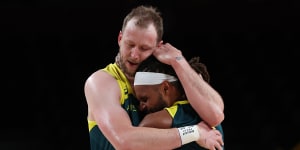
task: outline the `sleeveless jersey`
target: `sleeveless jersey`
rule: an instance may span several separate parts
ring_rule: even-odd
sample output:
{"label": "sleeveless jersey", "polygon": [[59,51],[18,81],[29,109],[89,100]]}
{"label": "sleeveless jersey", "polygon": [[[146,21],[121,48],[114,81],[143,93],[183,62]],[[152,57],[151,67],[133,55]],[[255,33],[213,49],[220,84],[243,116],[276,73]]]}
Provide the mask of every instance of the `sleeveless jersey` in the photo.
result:
{"label": "sleeveless jersey", "polygon": [[[104,68],[101,70],[105,71],[114,77],[117,81],[119,85],[121,92],[121,96],[120,103],[121,105],[128,114],[131,120],[133,126],[138,126],[138,123],[139,125],[141,119],[137,108],[138,104],[138,100],[134,97],[132,88],[129,82],[124,74],[116,64],[117,63],[113,63],[108,65]],[[110,143],[105,137],[99,129],[95,121],[88,120],[89,130],[90,142],[91,150],[114,150],[114,148]]]}
{"label": "sleeveless jersey", "polygon": [[[173,118],[172,127],[174,127],[176,128],[185,126],[198,124],[198,123],[202,121],[202,120],[198,115],[197,113],[192,107],[187,100],[181,100],[183,101],[178,101],[174,103],[171,107],[165,108],[171,116]],[[190,142],[192,143],[185,144],[175,150],[206,150],[205,148],[201,147],[195,142]],[[223,130],[221,125],[214,127],[221,132],[223,140],[224,142],[224,137]]]}

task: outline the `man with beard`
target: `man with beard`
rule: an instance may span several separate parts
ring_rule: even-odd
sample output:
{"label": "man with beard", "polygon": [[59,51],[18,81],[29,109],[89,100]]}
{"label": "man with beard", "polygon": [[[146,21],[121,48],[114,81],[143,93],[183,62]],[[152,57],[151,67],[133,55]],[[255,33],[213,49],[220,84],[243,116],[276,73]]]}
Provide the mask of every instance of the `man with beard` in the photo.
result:
{"label": "man with beard", "polygon": [[[187,136],[183,139],[178,135],[183,132],[176,128],[162,129],[143,127],[138,127],[141,117],[137,107],[138,102],[134,95],[133,87],[134,75],[139,64],[151,55],[155,56],[161,62],[171,65],[176,72],[185,90],[190,103],[195,109],[198,115],[211,126],[215,126],[223,121],[224,117],[223,111],[224,107],[222,97],[192,69],[182,55],[181,51],[169,44],[162,41],[163,29],[163,21],[157,9],[151,6],[138,6],[131,11],[124,19],[122,28],[118,36],[119,51],[115,62],[107,65],[105,68],[98,70],[90,75],[86,81],[84,88],[85,95],[88,107],[88,118],[91,148],[92,150],[107,149],[141,149],[145,150],[150,149],[174,149],[187,143],[195,141],[202,146],[208,147],[208,149],[214,149],[222,144],[221,137],[206,137],[213,139],[203,144],[203,139],[198,137],[204,137],[207,132],[211,132],[211,129],[204,128],[202,124],[195,124],[192,129],[199,134],[191,138]],[[186,135],[195,135],[188,132]]]}

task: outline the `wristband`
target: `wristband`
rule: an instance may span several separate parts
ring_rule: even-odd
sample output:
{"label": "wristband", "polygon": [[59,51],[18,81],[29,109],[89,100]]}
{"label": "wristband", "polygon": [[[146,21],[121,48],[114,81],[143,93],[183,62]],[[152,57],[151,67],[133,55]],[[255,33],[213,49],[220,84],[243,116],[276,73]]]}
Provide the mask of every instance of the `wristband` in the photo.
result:
{"label": "wristband", "polygon": [[181,144],[183,145],[191,142],[196,141],[200,138],[200,133],[199,135],[198,127],[195,125],[191,125],[193,126],[188,126],[177,128],[178,129],[181,140]]}

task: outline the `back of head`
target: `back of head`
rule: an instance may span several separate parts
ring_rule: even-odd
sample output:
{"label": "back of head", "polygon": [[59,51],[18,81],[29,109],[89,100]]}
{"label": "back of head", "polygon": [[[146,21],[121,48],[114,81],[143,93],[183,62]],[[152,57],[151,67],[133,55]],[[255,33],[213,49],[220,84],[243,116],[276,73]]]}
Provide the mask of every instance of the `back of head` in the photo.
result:
{"label": "back of head", "polygon": [[[183,88],[178,78],[174,69],[170,65],[166,64],[163,63],[158,60],[152,55],[149,57],[141,63],[137,70],[138,73],[142,72],[146,72],[157,73],[165,74],[164,77],[154,77],[154,75],[150,76],[149,75],[147,76],[147,80],[149,80],[148,78],[152,78],[155,80],[159,79],[158,83],[160,83],[164,80],[168,80],[171,84],[176,87],[181,94],[181,95],[185,95],[184,92]],[[134,85],[135,83],[136,85],[136,80],[137,78],[141,78],[139,73],[139,75],[136,76]],[[172,81],[169,81],[170,79],[170,77]],[[141,81],[141,79],[137,80],[140,81]],[[144,81],[146,80],[145,78]]]}
{"label": "back of head", "polygon": [[149,72],[162,73],[174,76],[174,77],[178,77],[177,76],[173,68],[172,67],[172,66],[165,64],[156,59],[152,54],[151,56],[147,58],[147,59],[143,61],[137,69],[137,72]]}
{"label": "back of head", "polygon": [[[152,55],[143,61],[137,69],[137,72],[144,72],[161,73],[175,77],[178,79],[171,82],[170,82],[172,85],[176,87],[182,96],[182,98],[186,98],[184,90],[180,81],[178,78],[176,73],[172,66],[163,63],[158,60]],[[201,74],[203,79],[207,82],[209,82],[209,75],[207,71],[206,66],[202,63],[199,62],[200,58],[198,57],[193,57],[189,62],[190,66],[198,73]],[[150,77],[151,76],[147,77],[150,78]]]}
{"label": "back of head", "polygon": [[[139,72],[151,72],[162,73],[170,75],[175,77],[178,78],[176,73],[172,66],[165,64],[156,59],[152,54],[150,57],[143,61],[140,65],[137,70]],[[204,80],[209,83],[210,79],[210,76],[207,70],[207,69],[206,65],[200,62],[200,57],[193,57],[189,62],[190,65],[199,75],[200,73],[203,79]]]}
{"label": "back of head", "polygon": [[151,6],[144,6],[142,5],[132,9],[130,13],[124,18],[123,23],[122,29],[123,31],[129,20],[134,19],[136,19],[137,20],[135,24],[135,25],[140,27],[143,28],[147,28],[149,24],[153,24],[156,29],[157,33],[157,42],[161,41],[162,40],[163,32],[163,20],[161,16],[161,13],[155,7]]}

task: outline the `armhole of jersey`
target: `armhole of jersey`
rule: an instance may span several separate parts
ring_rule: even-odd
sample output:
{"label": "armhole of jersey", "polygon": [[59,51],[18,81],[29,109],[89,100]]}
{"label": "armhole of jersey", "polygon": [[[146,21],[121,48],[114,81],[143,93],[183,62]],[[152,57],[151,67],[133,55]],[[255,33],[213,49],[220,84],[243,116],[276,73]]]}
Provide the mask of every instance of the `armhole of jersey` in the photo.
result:
{"label": "armhole of jersey", "polygon": [[171,116],[174,120],[174,117],[178,109],[178,105],[181,104],[185,104],[190,103],[186,100],[182,100],[180,101],[176,101],[171,107],[163,108],[168,111],[168,112]]}
{"label": "armhole of jersey", "polygon": [[96,124],[97,126],[96,121],[94,121],[88,120],[88,124],[89,132],[93,129],[92,128],[96,126]]}
{"label": "armhole of jersey", "polygon": [[118,80],[117,80],[120,91],[120,104],[124,104],[124,97],[125,95],[123,93],[122,82]]}
{"label": "armhole of jersey", "polygon": [[173,119],[174,119],[174,117],[177,111],[178,107],[179,106],[176,105],[166,108],[163,109],[167,110],[169,114],[170,114]]}

